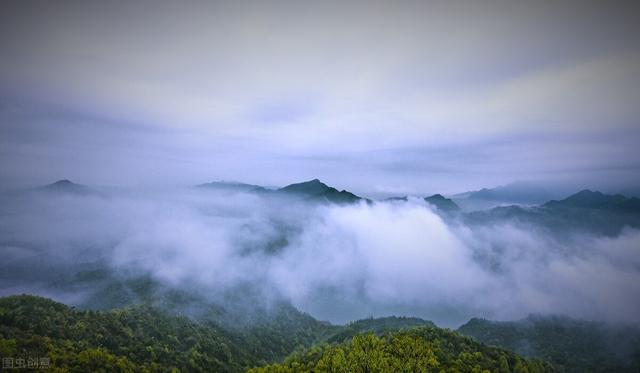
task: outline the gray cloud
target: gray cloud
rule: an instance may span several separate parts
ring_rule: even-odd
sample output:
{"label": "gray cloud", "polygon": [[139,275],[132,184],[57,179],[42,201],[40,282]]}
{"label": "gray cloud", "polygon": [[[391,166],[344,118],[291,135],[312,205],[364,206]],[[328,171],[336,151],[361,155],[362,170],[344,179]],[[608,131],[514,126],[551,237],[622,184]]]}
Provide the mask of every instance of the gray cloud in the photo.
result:
{"label": "gray cloud", "polygon": [[[616,188],[640,183],[634,159],[639,155],[631,140],[639,136],[637,94],[640,54],[635,40],[640,23],[631,3],[569,2],[550,4],[515,4],[511,2],[323,2],[318,4],[282,1],[264,2],[138,2],[130,3],[21,1],[2,3],[0,14],[0,139],[0,171],[3,178],[17,184],[38,183],[65,176],[97,184],[194,183],[220,177],[278,186],[296,180],[317,177],[362,191],[399,190],[459,191],[526,178],[568,179],[576,184],[613,180]],[[327,160],[346,157],[346,163]]]}

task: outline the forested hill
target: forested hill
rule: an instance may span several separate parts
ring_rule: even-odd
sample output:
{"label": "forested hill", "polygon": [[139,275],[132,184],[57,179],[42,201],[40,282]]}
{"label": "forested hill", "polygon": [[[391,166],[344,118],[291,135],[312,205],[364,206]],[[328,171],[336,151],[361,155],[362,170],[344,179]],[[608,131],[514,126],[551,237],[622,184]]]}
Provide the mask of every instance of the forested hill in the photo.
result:
{"label": "forested hill", "polygon": [[479,343],[451,331],[434,327],[424,326],[378,336],[374,334],[358,334],[351,339],[340,344],[325,344],[317,345],[310,349],[292,354],[284,363],[252,369],[251,373],[310,372],[483,372],[523,372],[533,373],[554,371],[552,366],[541,361],[525,359],[511,352]]}
{"label": "forested hill", "polygon": [[[430,368],[467,371],[525,371],[534,372],[551,370],[550,366],[540,362],[527,360],[507,351],[484,345],[450,331],[434,327],[431,323],[421,319],[396,317],[360,320],[343,327],[328,325],[324,329],[311,317],[282,314],[283,320],[253,328],[228,329],[211,322],[196,322],[186,317],[167,313],[146,305],[139,305],[106,311],[79,310],[45,298],[23,295],[0,298],[0,355],[4,358],[12,358],[14,363],[46,358],[52,371],[94,372],[166,372],[171,371],[194,372],[237,372],[282,360],[285,354],[295,351],[282,365],[266,366],[265,371],[304,371],[312,368],[316,371],[350,371],[362,364],[371,364],[372,371],[395,371],[414,367],[421,371]],[[288,335],[283,332],[284,327],[292,328]],[[365,331],[377,332],[379,336],[375,334],[359,334]],[[328,340],[339,340],[339,343],[328,344]]]}
{"label": "forested hill", "polygon": [[51,367],[65,371],[87,372],[92,371],[117,372],[150,371],[170,371],[175,368],[185,371],[204,371],[227,372],[239,371],[253,363],[252,357],[246,351],[242,341],[214,325],[200,325],[184,317],[167,315],[147,306],[136,306],[108,311],[80,311],[44,298],[29,296],[13,296],[0,299],[0,355],[14,359],[48,358]]}
{"label": "forested hill", "polygon": [[597,322],[574,320],[566,317],[554,316],[532,316],[516,321],[500,322],[474,318],[459,328],[458,332],[471,337],[485,344],[502,347],[526,356],[543,359],[550,362],[563,371],[579,373],[584,372],[640,372],[640,330],[636,327],[617,327]]}
{"label": "forested hill", "polygon": [[359,320],[349,323],[343,327],[326,340],[329,342],[341,342],[353,338],[355,335],[365,333],[373,333],[377,335],[382,335],[394,331],[420,326],[427,326],[436,327],[433,322],[413,317],[400,317],[390,316],[392,317],[371,318]]}

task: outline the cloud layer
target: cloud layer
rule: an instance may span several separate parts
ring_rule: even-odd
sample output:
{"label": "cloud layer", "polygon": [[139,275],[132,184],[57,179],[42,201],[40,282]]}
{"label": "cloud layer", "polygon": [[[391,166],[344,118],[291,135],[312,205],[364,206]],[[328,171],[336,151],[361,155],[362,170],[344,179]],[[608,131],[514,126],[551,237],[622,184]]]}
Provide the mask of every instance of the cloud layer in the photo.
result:
{"label": "cloud layer", "polygon": [[104,265],[123,277],[147,276],[168,287],[187,290],[219,303],[227,293],[250,286],[263,302],[283,298],[320,319],[342,322],[364,317],[397,314],[421,316],[451,327],[477,316],[495,319],[516,319],[532,313],[560,313],[581,318],[638,323],[640,293],[635,285],[640,279],[639,230],[627,230],[613,239],[586,235],[560,242],[521,225],[469,226],[443,219],[421,201],[335,206],[311,205],[293,200],[262,198],[254,195],[174,190],[139,193],[122,192],[111,197],[3,197],[1,224],[3,259],[0,293],[34,292],[81,304],[83,297],[96,290],[93,283],[76,282],[74,294],[66,294],[59,283],[69,276]]}

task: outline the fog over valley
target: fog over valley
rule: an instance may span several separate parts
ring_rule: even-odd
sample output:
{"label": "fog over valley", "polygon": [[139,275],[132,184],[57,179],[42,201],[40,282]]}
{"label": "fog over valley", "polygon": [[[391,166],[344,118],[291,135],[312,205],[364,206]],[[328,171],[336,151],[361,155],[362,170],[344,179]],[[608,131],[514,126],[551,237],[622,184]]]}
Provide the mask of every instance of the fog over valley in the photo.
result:
{"label": "fog over valley", "polygon": [[[572,219],[548,206],[539,208],[549,215],[529,216],[531,206],[506,219],[500,217],[501,206],[487,212],[494,218],[473,219],[479,212],[441,209],[419,197],[385,201],[359,200],[348,201],[283,189],[279,191],[238,184],[213,183],[195,187],[147,190],[124,189],[103,191],[63,181],[40,189],[16,191],[2,195],[1,235],[3,255],[1,289],[2,294],[37,293],[76,305],[105,306],[102,292],[112,291],[112,282],[129,284],[142,277],[155,285],[149,291],[180,290],[222,305],[230,292],[246,291],[266,306],[282,299],[319,319],[340,323],[371,316],[401,315],[423,317],[443,326],[456,327],[473,317],[512,321],[533,314],[563,314],[578,318],[637,324],[640,310],[640,290],[635,285],[640,278],[640,237],[637,198],[634,213],[572,207],[568,208],[621,215],[621,220],[608,230],[590,229],[590,224],[601,224],[581,212],[581,219]],[[125,285],[114,296],[117,303],[137,302],[143,295]],[[315,193],[314,187],[329,188],[319,181],[300,184]]]}

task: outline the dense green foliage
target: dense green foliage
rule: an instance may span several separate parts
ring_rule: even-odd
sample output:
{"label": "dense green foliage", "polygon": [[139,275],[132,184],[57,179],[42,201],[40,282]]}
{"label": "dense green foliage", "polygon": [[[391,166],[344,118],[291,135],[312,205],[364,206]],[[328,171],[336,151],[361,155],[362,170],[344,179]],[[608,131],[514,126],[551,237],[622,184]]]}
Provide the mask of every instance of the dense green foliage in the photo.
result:
{"label": "dense green foliage", "polygon": [[240,346],[239,341],[220,328],[210,325],[199,325],[184,317],[167,315],[145,306],[139,306],[102,312],[80,311],[44,298],[28,296],[13,296],[0,299],[0,342],[2,357],[49,357],[53,368],[74,371],[171,371],[174,367],[186,371],[238,371],[251,362],[250,357]]}
{"label": "dense green foliage", "polygon": [[554,371],[551,366],[540,361],[522,359],[514,353],[484,345],[450,331],[426,326],[387,334],[381,337],[371,334],[358,334],[349,341],[331,345],[327,344],[319,345],[307,350],[293,354],[282,363],[253,369],[250,372],[296,372],[303,371],[326,372],[502,372],[541,372]]}
{"label": "dense green foliage", "polygon": [[[414,371],[523,372],[541,372],[555,369],[571,372],[640,372],[640,331],[617,329],[603,324],[556,317],[532,317],[516,322],[494,322],[474,318],[457,331],[474,339],[438,327],[431,322],[417,318],[398,317],[370,318],[339,326],[321,322],[287,304],[273,305],[272,314],[255,314],[251,322],[238,318],[235,326],[222,326],[207,315],[187,318],[177,309],[161,311],[158,307],[145,304],[104,311],[79,310],[44,298],[23,295],[0,298],[0,357],[27,358],[49,357],[53,371],[110,371],[131,372],[194,371],[239,372],[252,367],[255,372],[325,371],[338,372]],[[519,355],[545,360],[553,365],[523,358]]]}
{"label": "dense green foliage", "polygon": [[250,323],[240,317],[234,327],[223,327],[212,321],[211,315],[198,315],[197,322],[183,316],[174,316],[181,311],[175,309],[168,313],[147,305],[139,305],[106,311],[81,311],[44,298],[23,295],[0,298],[0,352],[3,357],[50,357],[52,366],[73,371],[94,371],[98,366],[110,371],[170,371],[174,368],[184,371],[242,371],[247,367],[280,361],[294,350],[308,347],[333,335],[340,327],[320,322],[289,305],[275,305],[271,315],[256,314]]}
{"label": "dense green foliage", "polygon": [[470,336],[483,343],[508,349],[522,355],[539,358],[551,362],[561,370],[572,372],[640,372],[640,331],[629,328],[619,329],[599,323],[574,320],[563,317],[531,317],[513,322],[497,322],[480,319],[473,319],[458,329],[460,333]]}
{"label": "dense green foliage", "polygon": [[256,365],[260,365],[280,361],[296,349],[304,348],[325,340],[343,328],[342,327],[320,322],[309,315],[299,311],[291,305],[277,305],[277,310],[271,310],[271,314],[262,316],[261,318],[232,331],[242,339],[245,350],[251,355]]}
{"label": "dense green foliage", "polygon": [[389,332],[420,326],[428,326],[435,327],[435,325],[430,321],[412,317],[402,317],[390,316],[392,317],[371,318],[359,320],[349,323],[327,340],[327,342],[341,342],[353,338],[355,335],[370,332],[378,335],[382,335]]}

